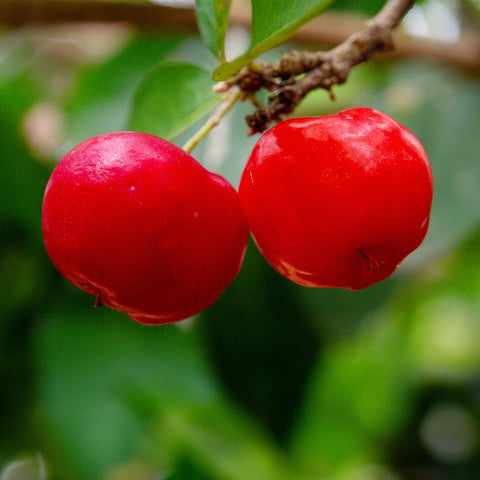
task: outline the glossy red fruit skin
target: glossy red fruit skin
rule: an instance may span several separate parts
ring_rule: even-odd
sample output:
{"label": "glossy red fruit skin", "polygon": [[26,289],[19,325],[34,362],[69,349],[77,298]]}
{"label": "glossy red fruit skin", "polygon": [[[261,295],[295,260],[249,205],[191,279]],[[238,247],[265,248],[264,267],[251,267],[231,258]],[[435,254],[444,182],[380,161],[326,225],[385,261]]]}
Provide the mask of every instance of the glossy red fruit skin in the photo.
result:
{"label": "glossy red fruit skin", "polygon": [[427,232],[433,192],[432,171],[424,149],[417,138],[406,128],[381,112],[366,108],[353,108],[334,115],[286,120],[263,134],[254,148],[244,170],[239,188],[240,201],[256,243],[266,259],[277,271],[297,284],[310,287],[342,287],[353,290],[365,288],[390,276],[404,258],[421,244]]}
{"label": "glossy red fruit skin", "polygon": [[238,273],[244,256],[248,234],[248,228],[239,204],[237,192],[225,179],[208,171],[182,149],[156,136],[133,132],[118,132],[98,136],[82,142],[63,158],[55,168],[47,185],[43,201],[42,222],[45,247],[52,261],[65,278],[78,287],[96,296],[100,303],[125,313],[138,322],[145,324],[162,324],[178,321],[199,313],[213,303]]}

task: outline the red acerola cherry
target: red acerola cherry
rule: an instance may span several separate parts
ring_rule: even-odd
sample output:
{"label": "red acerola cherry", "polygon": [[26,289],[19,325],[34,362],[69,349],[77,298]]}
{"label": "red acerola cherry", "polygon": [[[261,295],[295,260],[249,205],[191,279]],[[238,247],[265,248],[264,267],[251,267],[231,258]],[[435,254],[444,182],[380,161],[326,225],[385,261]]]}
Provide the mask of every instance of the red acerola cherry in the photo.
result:
{"label": "red acerola cherry", "polygon": [[409,130],[381,112],[366,108],[354,108],[337,114],[313,118],[300,118],[284,121],[264,134],[254,148],[243,173],[239,189],[240,201],[254,238],[262,254],[277,271],[298,284],[311,287],[344,287],[350,289],[361,289],[389,277],[404,258],[421,244],[427,232],[433,191],[432,173],[427,156],[420,142]]}
{"label": "red acerola cherry", "polygon": [[125,313],[136,321],[146,324],[160,324],[178,321],[198,313],[213,303],[235,277],[241,266],[248,236],[248,227],[239,204],[237,192],[225,179],[208,171],[182,149],[154,135],[131,132],[121,132],[98,136],[82,142],[63,158],[55,168],[47,185],[44,198],[42,220],[44,239],[47,252],[58,269],[71,283],[97,297],[98,302]]}

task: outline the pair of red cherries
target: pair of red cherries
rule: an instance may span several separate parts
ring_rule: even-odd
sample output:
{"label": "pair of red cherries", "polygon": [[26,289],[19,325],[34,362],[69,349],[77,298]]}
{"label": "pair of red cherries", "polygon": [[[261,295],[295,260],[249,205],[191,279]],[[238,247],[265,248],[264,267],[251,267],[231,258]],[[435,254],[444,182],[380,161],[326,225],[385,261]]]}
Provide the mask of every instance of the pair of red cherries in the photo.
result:
{"label": "pair of red cherries", "polygon": [[82,142],[63,158],[54,169],[45,191],[42,220],[46,250],[58,270],[74,285],[96,296],[97,302],[123,312],[139,323],[160,324],[178,321],[199,313],[214,302],[239,272],[245,252],[249,230],[266,260],[281,274],[298,284],[310,287],[342,287],[355,290],[365,288],[390,276],[404,258],[421,244],[427,232],[433,191],[432,173],[427,156],[418,139],[406,128],[381,112],[366,108],[354,108],[332,115],[287,120],[267,131],[257,142],[245,167],[238,192],[222,177],[208,171],[182,149],[158,137],[144,133],[124,132],[101,135]]}

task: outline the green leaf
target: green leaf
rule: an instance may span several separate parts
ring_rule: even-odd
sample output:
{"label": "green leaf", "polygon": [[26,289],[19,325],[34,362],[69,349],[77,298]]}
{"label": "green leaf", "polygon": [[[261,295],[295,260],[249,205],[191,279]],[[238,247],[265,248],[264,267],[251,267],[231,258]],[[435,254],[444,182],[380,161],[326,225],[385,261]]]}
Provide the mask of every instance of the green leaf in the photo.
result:
{"label": "green leaf", "polygon": [[[65,463],[69,464],[85,478],[105,478],[109,469],[139,454],[138,438],[143,434],[136,416],[125,405],[123,392],[126,385],[132,385],[141,390],[152,390],[161,397],[163,408],[181,403],[187,411],[196,411],[199,406],[214,403],[220,394],[218,386],[204,356],[199,336],[191,330],[185,332],[174,326],[155,328],[138,325],[123,315],[106,308],[92,310],[89,297],[78,293],[86,308],[65,300],[65,295],[42,317],[34,334],[37,363],[38,396],[44,424],[54,431]],[[148,405],[149,410],[158,406]],[[150,423],[145,429],[153,428]]]}
{"label": "green leaf", "polygon": [[294,480],[299,478],[292,470],[291,466],[274,443],[254,421],[225,397],[215,396],[202,403],[196,403],[193,409],[190,400],[186,397],[178,397],[174,399],[167,399],[160,388],[157,393],[147,389],[139,390],[132,385],[127,385],[123,391],[125,403],[145,421],[157,427],[152,431],[152,441],[162,458],[166,458],[170,467],[176,470],[175,465],[187,458],[200,467],[204,475],[201,479],[234,480],[254,479],[271,480]]}
{"label": "green leaf", "polygon": [[209,73],[197,65],[177,62],[166,62],[160,64],[146,75],[135,96],[133,103],[133,108],[128,129],[140,131],[157,135],[167,140],[172,140],[207,114],[222,99],[212,91],[213,84]]}
{"label": "green leaf", "polygon": [[252,41],[249,49],[245,54],[230,62],[220,66],[216,69],[213,75],[214,80],[219,81],[228,79],[236,73],[244,66],[266,51],[284,42],[299,28],[317,15],[331,4],[333,0],[252,0]]}
{"label": "green leaf", "polygon": [[216,480],[216,477],[213,477],[205,472],[201,467],[197,465],[189,458],[182,459],[175,468],[173,472],[162,478],[164,480]]}
{"label": "green leaf", "polygon": [[220,52],[220,60],[222,63],[225,62],[225,37],[228,25],[228,16],[230,9],[231,4],[231,0],[214,0],[215,17],[217,22],[216,36]]}
{"label": "green leaf", "polygon": [[478,267],[480,263],[480,224],[476,230],[453,254],[436,262],[436,268],[444,272],[440,275],[431,275],[430,271],[421,272],[415,281],[400,290],[394,299],[393,307],[401,313],[405,327],[403,335],[407,343],[409,361],[415,369],[415,378],[421,387],[429,383],[473,382],[480,368],[480,358],[478,354],[478,345],[480,341],[480,330],[478,320],[480,316],[479,288],[480,284],[480,271]]}
{"label": "green leaf", "polygon": [[476,10],[477,14],[480,14],[480,0],[470,0],[470,5]]}
{"label": "green leaf", "polygon": [[[213,306],[202,312],[200,325],[204,328],[206,338],[213,353],[212,358],[223,381],[235,398],[260,420],[280,442],[286,442],[301,399],[307,379],[320,347],[320,341],[310,321],[296,301],[294,285],[276,272],[264,259],[254,244],[250,240],[241,271],[235,280]],[[267,478],[263,476],[245,475],[244,478]]]}
{"label": "green leaf", "polygon": [[196,14],[201,36],[204,42],[212,53],[219,59],[221,63],[225,62],[225,53],[224,49],[225,43],[225,37],[228,24],[228,16],[232,0],[201,0],[196,0]]}
{"label": "green leaf", "polygon": [[81,310],[74,304],[66,302],[63,296],[51,310],[41,318],[34,336],[38,371],[38,391],[42,422],[55,432],[63,453],[63,460],[74,465],[83,478],[105,478],[112,467],[149,453],[145,443],[154,444],[157,457],[162,460],[162,468],[173,469],[185,458],[190,458],[203,469],[206,478],[237,480],[250,479],[275,480],[294,479],[287,463],[270,438],[256,422],[234,404],[218,382],[209,362],[209,356],[197,322],[184,329],[171,325],[156,328],[137,324],[123,315],[106,308],[92,310],[91,306]]}
{"label": "green leaf", "polygon": [[364,15],[368,16],[372,16],[379,12],[385,3],[385,0],[364,0],[360,2],[357,0],[336,0],[333,9],[337,11],[342,11]]}
{"label": "green leaf", "polygon": [[211,52],[217,57],[220,58],[220,50],[217,41],[215,12],[213,4],[211,0],[196,0],[196,4],[195,9],[197,21],[201,37],[203,41]]}
{"label": "green leaf", "polygon": [[66,107],[68,137],[71,147],[88,138],[96,135],[125,129],[130,115],[129,107],[138,86],[146,73],[166,57],[177,51],[185,38],[181,34],[170,35],[146,33],[142,33],[137,35],[119,52],[107,61],[82,68],[80,75]]}
{"label": "green leaf", "polygon": [[398,317],[393,316],[390,310],[386,309],[377,315],[372,322],[356,335],[331,347],[312,372],[311,381],[293,438],[292,450],[298,464],[305,467],[309,471],[325,478],[334,477],[349,465],[375,463],[383,459],[390,440],[404,428],[410,414],[411,400],[409,365],[404,354],[404,342]]}
{"label": "green leaf", "polygon": [[[37,87],[32,79],[26,76],[21,75],[13,78],[10,82],[3,84],[0,80],[0,116],[2,120],[0,126],[0,176],[2,183],[1,187],[0,218],[22,226],[35,238],[39,239],[41,234],[41,223],[39,211],[31,206],[40,206],[49,171],[32,157],[26,146],[19,127],[22,117],[38,98]],[[2,235],[2,241],[6,238]]]}

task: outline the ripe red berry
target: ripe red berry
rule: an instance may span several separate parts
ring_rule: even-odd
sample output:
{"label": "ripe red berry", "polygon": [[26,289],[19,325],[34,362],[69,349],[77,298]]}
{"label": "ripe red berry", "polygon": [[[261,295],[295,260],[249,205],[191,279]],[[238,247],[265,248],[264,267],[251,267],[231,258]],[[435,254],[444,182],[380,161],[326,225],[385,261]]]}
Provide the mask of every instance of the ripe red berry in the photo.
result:
{"label": "ripe red berry", "polygon": [[82,142],[63,158],[54,169],[45,191],[42,220],[45,245],[51,259],[61,273],[76,286],[96,296],[99,302],[125,313],[140,323],[157,324],[179,321],[200,312],[214,302],[238,273],[246,246],[248,228],[240,207],[236,191],[226,180],[204,168],[182,149],[156,136],[131,131],[98,136]]}
{"label": "ripe red berry", "polygon": [[381,112],[366,108],[355,108],[337,114],[313,118],[298,118],[282,122],[263,135],[254,148],[243,173],[239,190],[240,201],[256,243],[267,260],[277,271],[298,284],[313,287],[344,287],[350,289],[361,289],[389,277],[404,258],[421,244],[427,232],[433,189],[432,175],[428,159],[420,142],[409,130]]}

